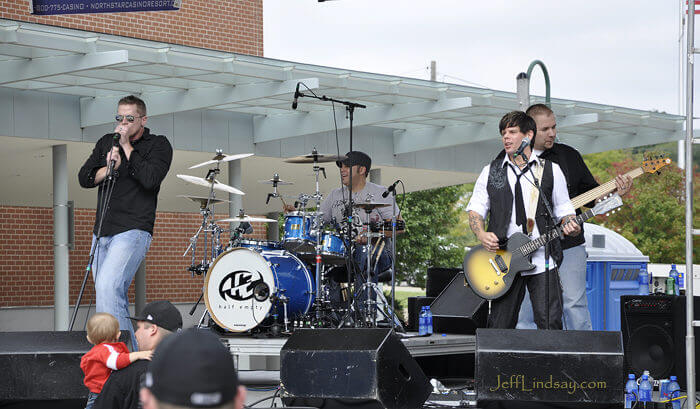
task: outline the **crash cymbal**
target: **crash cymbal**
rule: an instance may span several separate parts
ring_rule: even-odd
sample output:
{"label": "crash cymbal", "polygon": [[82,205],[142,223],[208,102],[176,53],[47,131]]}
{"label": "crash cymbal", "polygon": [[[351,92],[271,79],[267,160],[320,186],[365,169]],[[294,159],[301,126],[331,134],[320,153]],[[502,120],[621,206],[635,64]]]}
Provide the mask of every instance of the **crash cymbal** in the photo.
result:
{"label": "crash cymbal", "polygon": [[341,156],[325,154],[316,153],[312,152],[311,154],[293,157],[285,159],[284,162],[291,163],[305,164],[310,163],[318,163],[333,162],[346,159],[346,156]]}
{"label": "crash cymbal", "polygon": [[277,222],[277,220],[260,217],[255,217],[244,215],[245,216],[240,216],[229,218],[222,219],[215,221],[218,223],[242,222]]}
{"label": "crash cymbal", "polygon": [[363,201],[352,204],[354,205],[352,206],[356,208],[361,208],[366,210],[370,210],[381,207],[391,206],[391,204],[390,203],[386,203],[367,201]]}
{"label": "crash cymbal", "polygon": [[[187,175],[178,174],[177,177],[185,181],[193,184],[210,188],[213,184],[207,180],[203,178]],[[221,183],[214,179],[213,186],[214,189],[240,195],[245,195],[245,193],[235,188],[225,184]]]}
{"label": "crash cymbal", "polygon": [[189,169],[199,168],[205,166],[219,162],[226,162],[234,160],[238,160],[255,155],[252,153],[248,153],[232,155],[228,155],[221,153],[217,153],[213,158],[213,159],[202,163],[191,166]]}
{"label": "crash cymbal", "polygon": [[191,200],[197,203],[199,203],[200,207],[202,208],[206,207],[207,203],[211,204],[215,204],[224,202],[228,203],[230,202],[229,200],[219,199],[213,198],[215,199],[210,199],[206,197],[195,196],[187,195],[178,195],[178,197],[186,198]]}

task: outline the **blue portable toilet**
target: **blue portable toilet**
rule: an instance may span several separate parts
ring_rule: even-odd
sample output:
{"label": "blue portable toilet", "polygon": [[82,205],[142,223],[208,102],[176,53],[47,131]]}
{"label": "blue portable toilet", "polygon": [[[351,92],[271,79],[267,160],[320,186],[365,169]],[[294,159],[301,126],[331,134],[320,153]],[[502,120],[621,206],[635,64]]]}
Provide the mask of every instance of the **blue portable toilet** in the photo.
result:
{"label": "blue portable toilet", "polygon": [[588,254],[586,279],[588,304],[591,315],[593,330],[620,331],[620,295],[633,295],[638,293],[638,277],[640,269],[647,266],[649,258],[641,253],[631,242],[616,232],[598,225],[585,223],[584,228],[586,250]]}

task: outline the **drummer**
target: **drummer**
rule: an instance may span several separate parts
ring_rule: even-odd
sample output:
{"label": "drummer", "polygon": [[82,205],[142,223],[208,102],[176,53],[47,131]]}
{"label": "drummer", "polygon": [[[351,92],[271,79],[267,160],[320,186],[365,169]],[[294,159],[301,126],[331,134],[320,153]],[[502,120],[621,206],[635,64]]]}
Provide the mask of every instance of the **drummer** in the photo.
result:
{"label": "drummer", "polygon": [[[368,181],[367,177],[371,167],[371,158],[365,153],[358,151],[351,151],[346,154],[344,160],[335,162],[340,169],[343,187],[332,190],[320,205],[324,224],[333,226],[337,230],[345,228],[348,198],[348,187],[352,178],[352,198],[354,204],[369,201],[386,203],[390,206],[373,208],[370,214],[370,221],[375,223],[391,219],[394,213],[393,199],[391,195],[383,199],[382,195],[388,190],[384,187]],[[358,268],[364,273],[367,269],[366,250],[367,236],[363,234],[356,234],[362,231],[362,224],[368,220],[365,210],[355,207],[353,211],[353,227],[355,240],[357,244],[354,256]],[[384,237],[373,243],[372,254],[373,278],[391,267],[391,231],[384,232]],[[293,206],[287,205],[284,211],[291,211],[295,210]],[[396,215],[400,218],[397,207]],[[378,250],[380,255],[377,260]]]}

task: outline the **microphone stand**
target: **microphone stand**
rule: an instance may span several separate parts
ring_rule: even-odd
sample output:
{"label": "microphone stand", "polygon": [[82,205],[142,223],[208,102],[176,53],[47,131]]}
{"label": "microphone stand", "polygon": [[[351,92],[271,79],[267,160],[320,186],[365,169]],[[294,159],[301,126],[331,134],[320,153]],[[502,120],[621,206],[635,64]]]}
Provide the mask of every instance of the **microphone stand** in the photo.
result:
{"label": "microphone stand", "polygon": [[[550,228],[550,225],[556,229],[559,234],[559,238],[563,239],[563,233],[560,226],[558,226],[554,217],[554,213],[549,202],[549,201],[542,191],[540,183],[531,167],[529,167],[530,173],[533,179],[533,184],[538,190],[546,211],[545,218],[546,222],[545,227],[546,232],[540,232],[540,235],[547,234]],[[550,326],[550,296],[549,292],[550,288],[549,261],[551,250],[551,242],[547,242],[544,247],[545,257],[545,305],[547,328],[548,330]],[[523,153],[520,155],[525,158],[526,164],[529,163],[529,157]]]}
{"label": "microphone stand", "polygon": [[[348,192],[349,190],[349,200],[346,208],[348,216],[345,221],[347,225],[348,243],[350,243],[349,255],[350,263],[346,263],[347,275],[349,291],[348,303],[347,307],[349,313],[351,305],[354,300],[354,293],[356,285],[354,281],[351,286],[351,271],[354,267],[353,251],[355,247],[352,241],[353,206],[352,191],[352,172],[350,170]],[[349,101],[340,100],[328,97],[326,95],[318,96],[312,93],[308,94],[298,92],[295,97],[306,97],[324,101],[342,104],[346,107],[350,123],[349,130],[349,151],[353,151],[353,130],[354,112],[355,108],[366,108],[366,105],[361,104]],[[347,266],[352,266],[348,269]]]}
{"label": "microphone stand", "polygon": [[[99,222],[95,240],[92,245],[84,276],[78,296],[71,318],[68,331],[72,331],[86,286],[87,280],[92,270],[95,254],[101,235],[102,226],[106,215],[116,181],[114,171],[115,160],[111,159],[108,165],[107,173],[100,188],[103,194],[100,197],[100,202],[96,212],[99,216]],[[119,140],[115,138],[115,142],[110,148],[119,146]]]}

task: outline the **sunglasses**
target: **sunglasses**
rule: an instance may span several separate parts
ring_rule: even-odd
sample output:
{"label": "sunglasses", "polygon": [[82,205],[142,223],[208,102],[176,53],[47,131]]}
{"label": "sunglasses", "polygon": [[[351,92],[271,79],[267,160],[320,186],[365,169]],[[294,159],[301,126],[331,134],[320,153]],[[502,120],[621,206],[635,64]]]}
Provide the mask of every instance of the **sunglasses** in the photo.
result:
{"label": "sunglasses", "polygon": [[121,123],[124,118],[130,123],[132,123],[134,122],[136,118],[143,118],[143,116],[136,116],[136,117],[132,115],[116,115],[115,118],[116,121],[120,123]]}

